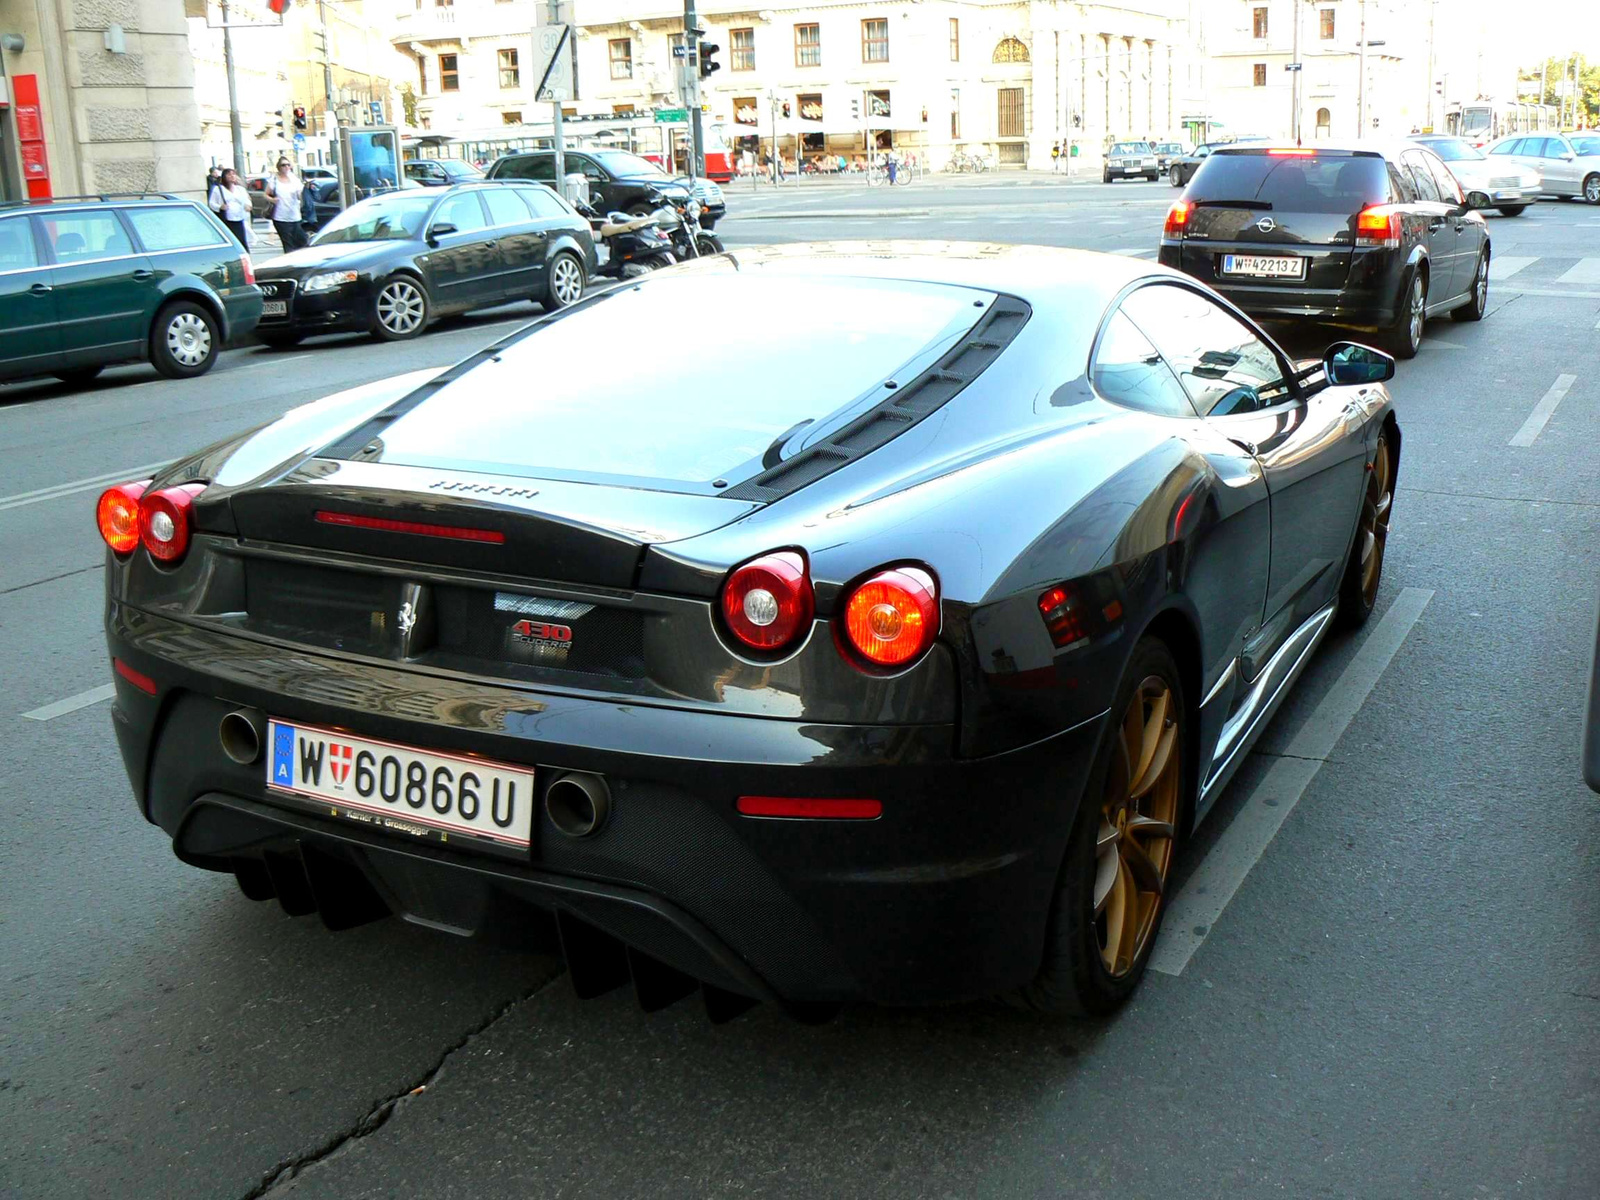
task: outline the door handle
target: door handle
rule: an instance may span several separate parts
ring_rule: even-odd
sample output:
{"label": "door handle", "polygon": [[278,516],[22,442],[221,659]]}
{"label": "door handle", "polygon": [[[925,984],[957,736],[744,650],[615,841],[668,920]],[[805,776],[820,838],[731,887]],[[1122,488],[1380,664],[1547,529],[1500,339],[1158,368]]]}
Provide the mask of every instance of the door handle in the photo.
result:
{"label": "door handle", "polygon": [[496,248],[498,245],[498,240],[490,240],[482,244],[487,248]]}
{"label": "door handle", "polygon": [[147,269],[139,269],[133,273],[132,278],[137,281],[146,281],[154,277],[154,271]]}
{"label": "door handle", "polygon": [[1227,439],[1252,457],[1258,456],[1258,448],[1254,443],[1238,438],[1231,437]]}
{"label": "door handle", "polygon": [[36,296],[42,296],[50,293],[53,289],[52,285],[41,283],[36,283],[29,288],[30,292]]}
{"label": "door handle", "polygon": [[1430,220],[1429,228],[1430,232],[1439,230],[1444,223],[1444,218],[1435,217]]}

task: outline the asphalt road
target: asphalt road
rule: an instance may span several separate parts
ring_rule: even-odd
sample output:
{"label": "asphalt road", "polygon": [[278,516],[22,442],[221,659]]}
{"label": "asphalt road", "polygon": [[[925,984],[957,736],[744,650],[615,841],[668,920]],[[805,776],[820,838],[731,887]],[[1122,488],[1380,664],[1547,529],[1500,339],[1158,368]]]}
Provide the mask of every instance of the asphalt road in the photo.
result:
{"label": "asphalt road", "polygon": [[[1363,633],[1330,640],[1191,848],[1156,965],[1131,1005],[1106,1024],[1053,1024],[987,1004],[918,1011],[857,1008],[815,1029],[762,1009],[715,1029],[691,1003],[645,1017],[624,992],[580,1005],[550,960],[491,949],[390,921],[337,936],[241,897],[231,879],[185,869],[134,810],[108,726],[94,479],[122,477],[334,389],[465,355],[530,307],[460,321],[400,347],[336,338],[285,353],[232,350],[204,380],[171,383],[131,366],[76,392],[53,383],[0,391],[0,1195],[27,1197],[431,1197],[569,1196],[1586,1197],[1600,1195],[1600,802],[1579,780],[1577,752],[1600,569],[1600,331],[1600,208],[1545,202],[1520,219],[1491,219],[1498,271],[1483,324],[1430,323],[1423,351],[1392,384],[1406,440],[1379,614]],[[1170,187],[964,181],[870,190],[843,185],[732,191],[729,245],[841,237],[983,238],[1151,254]],[[707,354],[738,330],[701,330]]]}

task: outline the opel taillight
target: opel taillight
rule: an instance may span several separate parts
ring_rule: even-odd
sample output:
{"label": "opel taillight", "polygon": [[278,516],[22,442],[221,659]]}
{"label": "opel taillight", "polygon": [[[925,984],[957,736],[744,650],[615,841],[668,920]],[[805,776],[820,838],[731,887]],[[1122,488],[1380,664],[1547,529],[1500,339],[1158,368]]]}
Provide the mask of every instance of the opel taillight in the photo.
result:
{"label": "opel taillight", "polygon": [[721,610],[726,627],[743,646],[764,654],[782,650],[803,637],[814,616],[814,598],[805,560],[798,552],[786,550],[767,554],[735,568],[724,583],[721,599]]}
{"label": "opel taillight", "polygon": [[1185,231],[1189,218],[1194,206],[1190,201],[1180,199],[1171,206],[1167,215],[1163,232],[1163,236],[1169,238],[1181,238]]}
{"label": "opel taillight", "polygon": [[937,585],[927,570],[913,566],[902,566],[880,571],[861,583],[851,593],[844,607],[844,636],[849,646],[872,666],[897,667],[909,663],[927,650],[939,632],[940,618]]}
{"label": "opel taillight", "polygon": [[115,486],[102,493],[97,504],[97,527],[104,541],[118,555],[128,555],[138,546],[140,538],[140,499],[149,484],[149,480]]}
{"label": "opel taillight", "polygon": [[205,489],[200,483],[167,488],[141,497],[139,520],[140,540],[151,557],[162,563],[175,564],[185,555],[191,541],[193,498]]}
{"label": "opel taillight", "polygon": [[1402,215],[1398,205],[1375,205],[1364,209],[1358,214],[1355,241],[1357,247],[1396,249],[1400,246]]}

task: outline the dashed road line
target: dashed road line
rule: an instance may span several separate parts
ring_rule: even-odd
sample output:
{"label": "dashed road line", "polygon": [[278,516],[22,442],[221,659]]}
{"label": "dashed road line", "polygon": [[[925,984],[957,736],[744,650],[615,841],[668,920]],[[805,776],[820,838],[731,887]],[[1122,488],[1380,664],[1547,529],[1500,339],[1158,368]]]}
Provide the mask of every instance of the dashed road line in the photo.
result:
{"label": "dashed road line", "polygon": [[1181,974],[1330,755],[1435,593],[1430,589],[1407,587],[1402,591],[1310,715],[1253,790],[1246,803],[1172,901],[1149,964],[1152,969],[1173,976]]}
{"label": "dashed road line", "polygon": [[1600,257],[1584,257],[1555,280],[1556,284],[1590,285],[1600,284]]}
{"label": "dashed road line", "polygon": [[0,498],[0,511],[4,511],[56,499],[116,483],[148,476],[172,460],[164,460],[160,462],[127,468],[103,475],[48,487]]}
{"label": "dashed road line", "polygon": [[1519,447],[1528,447],[1532,445],[1553,414],[1557,406],[1577,379],[1575,375],[1562,373],[1536,405],[1520,429],[1510,440],[1509,445]]}
{"label": "dashed road line", "polygon": [[1499,281],[1509,278],[1537,261],[1539,256],[1511,256],[1507,255],[1491,257],[1490,276],[1491,281]]}
{"label": "dashed road line", "polygon": [[21,714],[22,718],[41,722],[48,721],[111,698],[114,694],[114,684],[105,684]]}

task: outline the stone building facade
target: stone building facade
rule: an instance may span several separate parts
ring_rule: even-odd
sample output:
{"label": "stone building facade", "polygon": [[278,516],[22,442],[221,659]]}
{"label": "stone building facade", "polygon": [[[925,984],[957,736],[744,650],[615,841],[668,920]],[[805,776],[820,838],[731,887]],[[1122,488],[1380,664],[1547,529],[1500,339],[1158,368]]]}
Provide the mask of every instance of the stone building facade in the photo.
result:
{"label": "stone building facade", "polygon": [[[199,195],[203,179],[199,141],[199,121],[183,0],[0,0],[0,35],[19,35],[24,45],[20,51],[0,49],[10,98],[37,95],[36,105],[11,104],[3,126],[7,154],[22,183],[12,180],[12,189],[63,195],[108,191],[162,190]],[[32,106],[33,114],[17,111]]]}

